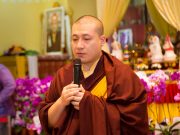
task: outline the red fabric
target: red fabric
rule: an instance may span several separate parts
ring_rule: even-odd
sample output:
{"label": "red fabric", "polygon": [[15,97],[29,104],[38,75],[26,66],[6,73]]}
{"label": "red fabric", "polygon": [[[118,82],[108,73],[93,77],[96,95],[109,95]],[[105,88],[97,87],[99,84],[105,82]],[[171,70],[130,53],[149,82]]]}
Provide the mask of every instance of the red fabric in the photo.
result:
{"label": "red fabric", "polygon": [[176,101],[175,102],[174,97],[179,91],[180,93],[180,90],[178,90],[177,84],[173,83],[171,84],[167,84],[166,89],[166,95],[162,98],[162,102],[165,103],[175,103]]}
{"label": "red fabric", "polygon": [[171,47],[169,48],[167,48],[166,51],[172,51],[174,49]]}
{"label": "red fabric", "polygon": [[8,122],[8,118],[6,117],[0,117],[0,123],[4,123]]}

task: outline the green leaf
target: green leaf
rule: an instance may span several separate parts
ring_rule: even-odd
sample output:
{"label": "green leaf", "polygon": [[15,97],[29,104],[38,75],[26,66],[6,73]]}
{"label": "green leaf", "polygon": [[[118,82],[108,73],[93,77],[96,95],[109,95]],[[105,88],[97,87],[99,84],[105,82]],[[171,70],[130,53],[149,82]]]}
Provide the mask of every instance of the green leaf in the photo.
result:
{"label": "green leaf", "polygon": [[176,122],[169,128],[170,133],[173,128],[174,127],[180,123],[180,121]]}

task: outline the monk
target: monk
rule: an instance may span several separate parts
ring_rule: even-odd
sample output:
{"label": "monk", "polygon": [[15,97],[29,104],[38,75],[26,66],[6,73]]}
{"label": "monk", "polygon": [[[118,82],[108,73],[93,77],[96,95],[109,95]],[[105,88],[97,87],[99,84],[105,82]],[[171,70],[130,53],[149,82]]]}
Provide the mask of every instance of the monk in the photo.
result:
{"label": "monk", "polygon": [[73,83],[73,62],[59,69],[53,80],[44,100],[40,105],[39,115],[42,126],[46,133],[50,135],[148,135],[148,127],[146,93],[138,78],[129,66],[125,65],[113,56],[110,55],[102,51],[101,48],[105,41],[105,37],[103,34],[103,25],[101,21],[95,17],[87,15],[81,17],[76,21],[74,23],[72,27],[72,49],[75,58],[79,58],[82,62],[80,78],[80,86]]}

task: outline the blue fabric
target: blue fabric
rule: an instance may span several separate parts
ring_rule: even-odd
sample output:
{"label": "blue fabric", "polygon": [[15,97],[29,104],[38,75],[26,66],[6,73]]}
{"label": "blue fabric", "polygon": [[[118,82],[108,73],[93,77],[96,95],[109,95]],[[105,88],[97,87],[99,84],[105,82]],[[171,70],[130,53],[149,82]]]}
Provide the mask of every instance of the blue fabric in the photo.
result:
{"label": "blue fabric", "polygon": [[11,73],[10,72],[4,65],[0,64],[0,116],[14,115],[14,104],[13,106],[12,96],[14,92],[16,85],[15,81]]}

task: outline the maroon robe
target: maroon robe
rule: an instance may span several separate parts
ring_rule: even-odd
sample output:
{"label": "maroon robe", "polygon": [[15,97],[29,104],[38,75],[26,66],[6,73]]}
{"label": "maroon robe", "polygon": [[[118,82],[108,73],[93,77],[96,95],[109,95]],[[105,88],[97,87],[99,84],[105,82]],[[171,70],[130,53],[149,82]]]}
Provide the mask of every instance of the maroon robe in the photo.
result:
{"label": "maroon robe", "polygon": [[[56,36],[54,43],[53,40],[53,35],[52,37],[53,33],[51,30],[47,35],[47,52],[57,52],[62,51],[61,48],[62,50],[61,45],[61,32],[59,31],[57,31],[55,36]],[[50,38],[51,46],[49,46],[49,41],[48,41]]]}
{"label": "maroon robe", "polygon": [[[81,82],[86,91],[80,103],[80,110],[78,111],[74,109],[70,104],[62,114],[61,118],[55,128],[52,129],[48,128],[48,115],[47,117],[48,108],[60,97],[63,87],[67,85],[72,82],[73,78],[73,64],[67,65],[59,70],[54,79],[51,85],[49,90],[46,94],[45,101],[41,103],[39,112],[40,120],[44,130],[49,134],[58,135],[121,135],[148,135],[148,121],[147,114],[146,93],[139,79],[135,74],[130,68],[129,66],[125,65],[115,58],[103,52],[103,55],[97,65],[93,74],[85,79],[81,73]],[[107,79],[107,98],[102,97],[98,97],[89,93],[96,85],[105,75]]]}

